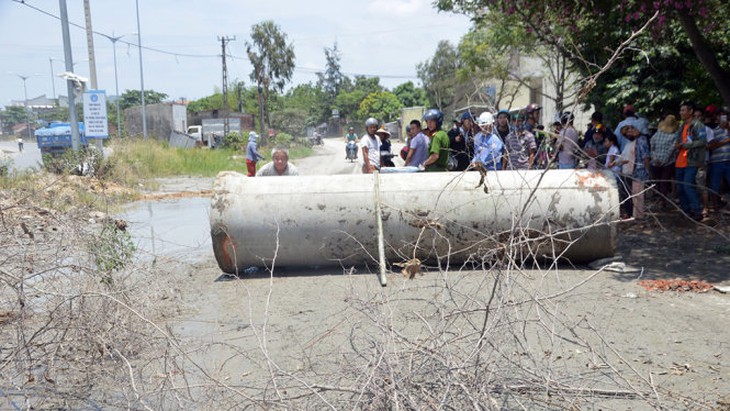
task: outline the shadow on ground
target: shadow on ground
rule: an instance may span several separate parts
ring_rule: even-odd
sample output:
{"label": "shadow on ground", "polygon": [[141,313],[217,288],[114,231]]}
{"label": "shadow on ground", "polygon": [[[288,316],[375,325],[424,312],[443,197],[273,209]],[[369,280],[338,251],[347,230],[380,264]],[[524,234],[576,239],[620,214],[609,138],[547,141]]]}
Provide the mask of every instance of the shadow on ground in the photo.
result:
{"label": "shadow on ground", "polygon": [[[619,228],[619,240],[617,254],[621,256],[626,263],[634,267],[644,269],[643,278],[656,279],[669,279],[678,278],[703,280],[713,283],[730,282],[730,276],[730,218],[727,214],[717,213],[711,215],[709,221],[698,223],[687,219],[677,212],[660,212],[650,217],[648,223],[640,224],[633,222],[623,223]],[[615,274],[616,279],[623,281],[633,281],[638,277],[635,272],[625,274]]]}

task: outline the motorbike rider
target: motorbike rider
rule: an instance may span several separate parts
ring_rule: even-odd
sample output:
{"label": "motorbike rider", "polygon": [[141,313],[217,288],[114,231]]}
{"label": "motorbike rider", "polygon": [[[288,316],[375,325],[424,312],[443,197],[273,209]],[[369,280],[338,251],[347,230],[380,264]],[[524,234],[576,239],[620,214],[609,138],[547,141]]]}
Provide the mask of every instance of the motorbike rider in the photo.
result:
{"label": "motorbike rider", "polygon": [[427,128],[424,133],[430,138],[429,156],[423,164],[427,171],[447,171],[450,151],[450,141],[446,132],[441,129],[443,122],[443,115],[441,111],[437,109],[428,109],[422,118],[426,122]]}
{"label": "motorbike rider", "polygon": [[[359,142],[359,138],[355,131],[354,132],[354,127],[349,127],[348,132],[345,137],[345,141],[346,145],[345,147],[346,153],[346,157],[344,158],[348,159],[348,143],[352,141],[356,144],[360,143]],[[357,157],[357,151],[355,151],[355,160]]]}
{"label": "motorbike rider", "polygon": [[380,139],[376,134],[379,123],[376,119],[371,117],[365,121],[365,127],[366,133],[361,140],[360,145],[362,152],[362,172],[366,174],[379,170],[380,166],[380,149],[381,143]]}

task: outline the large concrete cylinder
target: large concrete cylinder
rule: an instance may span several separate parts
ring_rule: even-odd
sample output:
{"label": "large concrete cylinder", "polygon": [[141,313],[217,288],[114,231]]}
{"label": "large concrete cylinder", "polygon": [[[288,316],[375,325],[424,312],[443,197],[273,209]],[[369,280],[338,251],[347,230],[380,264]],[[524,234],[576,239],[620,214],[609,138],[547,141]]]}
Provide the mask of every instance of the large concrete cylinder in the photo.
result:
{"label": "large concrete cylinder", "polygon": [[213,249],[220,268],[226,273],[236,273],[251,265],[268,265],[291,266],[376,264],[378,259],[376,201],[381,203],[386,259],[393,264],[414,258],[459,268],[463,262],[479,264],[487,260],[512,256],[517,260],[564,259],[577,263],[613,256],[615,251],[619,200],[614,176],[609,172],[593,172],[586,170],[552,170],[546,173],[539,171],[508,171],[488,172],[481,187],[479,172],[455,173],[426,173],[249,178],[236,172],[222,172],[216,178],[210,216]]}

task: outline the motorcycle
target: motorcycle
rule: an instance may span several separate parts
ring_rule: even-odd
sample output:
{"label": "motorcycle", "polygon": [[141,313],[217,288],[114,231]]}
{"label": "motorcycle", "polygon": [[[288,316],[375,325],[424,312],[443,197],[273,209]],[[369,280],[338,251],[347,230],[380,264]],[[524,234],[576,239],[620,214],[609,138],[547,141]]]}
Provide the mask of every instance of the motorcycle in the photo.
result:
{"label": "motorcycle", "polygon": [[351,140],[347,142],[346,151],[346,159],[351,161],[352,162],[356,160],[357,160],[357,151],[358,151],[356,142]]}
{"label": "motorcycle", "polygon": [[382,151],[380,152],[381,162],[381,167],[395,167],[395,165],[393,161],[392,160],[396,155],[388,151]]}
{"label": "motorcycle", "polygon": [[323,145],[324,143],[322,137],[319,133],[315,132],[311,138],[310,136],[310,141],[313,146],[316,145]]}

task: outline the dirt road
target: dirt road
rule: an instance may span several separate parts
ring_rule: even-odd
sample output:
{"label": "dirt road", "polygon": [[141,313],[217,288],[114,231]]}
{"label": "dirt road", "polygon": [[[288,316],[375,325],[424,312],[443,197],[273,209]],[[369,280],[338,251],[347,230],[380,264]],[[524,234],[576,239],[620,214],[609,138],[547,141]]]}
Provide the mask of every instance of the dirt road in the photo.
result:
{"label": "dirt road", "polygon": [[[181,312],[166,323],[186,354],[184,371],[174,381],[196,408],[264,408],[275,405],[292,409],[600,409],[728,409],[730,377],[730,296],[713,290],[704,293],[647,291],[637,281],[647,279],[703,279],[719,285],[730,285],[730,246],[726,219],[719,216],[711,229],[679,221],[675,214],[664,213],[647,227],[622,226],[618,252],[632,269],[622,272],[563,266],[522,267],[507,263],[475,271],[429,267],[413,280],[406,280],[398,273],[389,274],[389,287],[381,288],[366,267],[257,270],[239,279],[222,275],[206,243],[171,256],[159,255],[158,261],[176,268],[166,274],[173,285],[170,302]],[[344,142],[328,138],[312,157],[296,162],[302,175],[357,173],[359,166],[344,161]],[[191,222],[185,234],[205,238],[208,229],[207,220]],[[189,200],[181,199],[177,208],[190,209]],[[170,241],[180,242],[181,233],[172,231]],[[192,261],[181,262],[180,254],[195,255]],[[164,227],[154,231],[160,240]]]}

